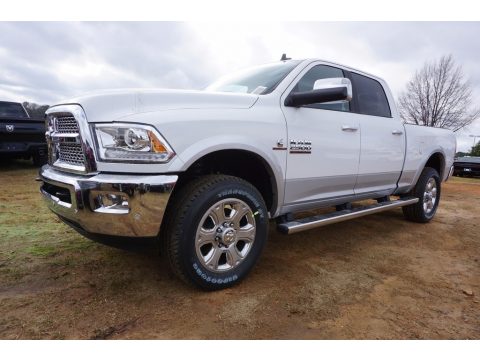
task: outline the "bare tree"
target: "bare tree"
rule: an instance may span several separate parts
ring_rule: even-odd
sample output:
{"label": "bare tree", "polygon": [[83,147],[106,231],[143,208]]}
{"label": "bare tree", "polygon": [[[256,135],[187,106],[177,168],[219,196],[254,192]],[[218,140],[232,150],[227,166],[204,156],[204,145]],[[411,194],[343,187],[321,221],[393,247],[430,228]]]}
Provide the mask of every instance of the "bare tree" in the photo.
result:
{"label": "bare tree", "polygon": [[473,108],[472,90],[467,80],[466,81],[461,67],[456,65],[452,55],[441,57],[438,61],[424,64],[423,68],[415,73],[414,77],[408,82],[406,91],[399,97],[399,108],[401,117],[407,122],[425,126],[444,128],[457,131],[470,124],[480,116],[480,108]]}

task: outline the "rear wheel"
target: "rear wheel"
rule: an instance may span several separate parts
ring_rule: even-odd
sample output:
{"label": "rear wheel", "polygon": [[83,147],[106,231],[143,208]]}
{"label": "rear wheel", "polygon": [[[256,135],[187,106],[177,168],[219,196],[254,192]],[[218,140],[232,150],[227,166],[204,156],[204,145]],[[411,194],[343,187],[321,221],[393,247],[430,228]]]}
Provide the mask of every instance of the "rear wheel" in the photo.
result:
{"label": "rear wheel", "polygon": [[267,238],[268,226],[267,211],[261,194],[251,184],[239,178],[222,175],[210,175],[199,178],[184,186],[175,197],[172,205],[168,210],[162,236],[171,268],[182,280],[207,290],[217,290],[232,286],[241,281],[253,267],[261,253]]}
{"label": "rear wheel", "polygon": [[426,166],[423,170],[413,190],[407,195],[419,198],[419,202],[402,208],[404,216],[411,221],[422,223],[429,222],[434,216],[439,205],[441,190],[441,184],[439,174],[435,169]]}

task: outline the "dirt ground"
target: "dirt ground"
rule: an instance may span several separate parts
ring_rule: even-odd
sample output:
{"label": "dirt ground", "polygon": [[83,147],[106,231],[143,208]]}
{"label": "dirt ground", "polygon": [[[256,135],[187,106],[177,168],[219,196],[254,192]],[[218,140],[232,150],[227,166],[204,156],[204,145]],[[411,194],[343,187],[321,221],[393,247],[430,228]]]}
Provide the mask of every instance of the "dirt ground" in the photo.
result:
{"label": "dirt ground", "polygon": [[0,163],[0,339],[61,339],[65,338],[98,339],[160,338],[165,339],[480,339],[480,179],[455,178],[444,185],[440,207],[434,220],[426,225],[406,222],[398,209],[289,236],[278,234],[272,222],[268,245],[259,263],[247,279],[235,288],[213,293],[202,292],[183,284],[170,274],[165,259],[157,257],[152,244],[132,242],[108,246],[87,240],[63,224],[43,206],[35,181],[36,170],[26,162]]}

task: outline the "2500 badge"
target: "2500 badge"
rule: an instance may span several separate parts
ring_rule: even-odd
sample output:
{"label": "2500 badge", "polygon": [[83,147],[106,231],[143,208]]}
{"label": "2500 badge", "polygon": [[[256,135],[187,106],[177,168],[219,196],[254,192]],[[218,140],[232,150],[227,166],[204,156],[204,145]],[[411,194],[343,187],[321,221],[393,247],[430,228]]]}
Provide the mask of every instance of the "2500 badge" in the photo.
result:
{"label": "2500 badge", "polygon": [[312,147],[312,142],[308,140],[290,140],[290,153],[307,153],[307,154],[311,153]]}

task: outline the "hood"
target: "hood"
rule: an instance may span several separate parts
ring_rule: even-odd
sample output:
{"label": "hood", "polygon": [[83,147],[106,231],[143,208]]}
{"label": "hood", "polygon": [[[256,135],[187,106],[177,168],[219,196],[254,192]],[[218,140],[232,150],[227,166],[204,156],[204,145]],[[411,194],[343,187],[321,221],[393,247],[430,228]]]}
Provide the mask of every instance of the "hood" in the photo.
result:
{"label": "hood", "polygon": [[108,122],[120,119],[120,118],[138,113],[170,110],[193,109],[247,109],[254,105],[259,95],[233,93],[181,90],[170,90],[158,89],[154,90],[136,89],[128,90],[115,90],[98,92],[71,99],[63,102],[57,105],[74,104],[78,104],[82,106],[89,122]]}

